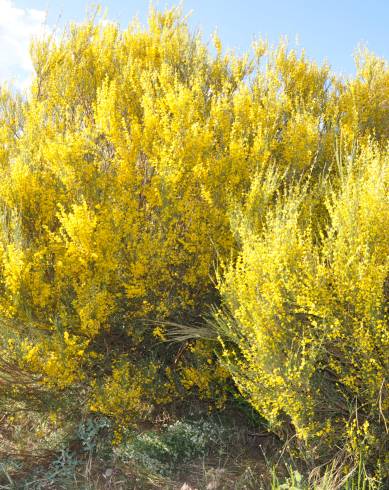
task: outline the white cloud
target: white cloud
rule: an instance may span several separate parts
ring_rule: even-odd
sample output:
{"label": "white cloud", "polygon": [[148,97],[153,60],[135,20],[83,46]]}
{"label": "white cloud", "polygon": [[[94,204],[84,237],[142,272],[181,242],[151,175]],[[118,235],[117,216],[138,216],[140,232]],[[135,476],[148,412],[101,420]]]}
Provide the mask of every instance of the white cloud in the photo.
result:
{"label": "white cloud", "polygon": [[46,23],[46,12],[41,10],[18,8],[12,0],[0,0],[0,83],[7,81],[13,81],[18,88],[22,89],[30,84],[33,69],[29,51],[29,46],[32,38],[43,36],[48,29]]}

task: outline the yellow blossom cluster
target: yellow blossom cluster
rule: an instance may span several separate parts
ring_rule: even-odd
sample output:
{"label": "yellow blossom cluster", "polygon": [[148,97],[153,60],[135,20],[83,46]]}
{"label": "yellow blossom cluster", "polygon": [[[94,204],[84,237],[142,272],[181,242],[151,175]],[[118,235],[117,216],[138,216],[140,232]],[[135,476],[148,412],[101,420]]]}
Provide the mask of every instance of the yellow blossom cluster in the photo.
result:
{"label": "yellow blossom cluster", "polygon": [[[353,452],[362,444],[365,450],[370,445],[373,452],[380,452],[387,431],[386,420],[389,409],[387,393],[387,374],[389,369],[388,290],[389,264],[389,244],[387,233],[389,222],[389,149],[381,150],[376,143],[370,143],[356,158],[344,163],[343,172],[327,186],[322,198],[328,215],[323,221],[320,235],[314,232],[312,220],[318,218],[312,209],[314,186],[299,189],[295,187],[278,196],[276,204],[264,211],[262,227],[249,226],[250,214],[241,214],[241,232],[242,248],[235,261],[226,266],[219,279],[219,289],[225,303],[215,316],[223,346],[223,358],[241,392],[262,415],[281,431],[288,427],[288,420],[298,436],[312,447],[319,443],[329,448],[346,447]],[[259,205],[266,191],[257,186]]]}
{"label": "yellow blossom cluster", "polygon": [[[240,56],[224,51],[220,40],[214,35],[215,53],[190,29],[179,8],[162,13],[151,9],[147,28],[134,21],[123,31],[117,24],[92,20],[68,26],[62,37],[52,36],[32,42],[31,51],[35,77],[25,98],[4,87],[0,88],[0,319],[13,328],[0,328],[1,353],[35,376],[46,388],[61,391],[82,385],[92,408],[125,422],[149,411],[151,402],[167,403],[186,390],[222,405],[228,376],[207,341],[192,342],[185,351],[163,350],[160,342],[169,338],[169,322],[194,323],[208,315],[210,305],[223,302],[215,320],[224,349],[224,362],[239,388],[256,408],[274,422],[286,415],[301,438],[333,431],[326,418],[318,425],[316,416],[330,389],[339,407],[361,393],[372,406],[382,399],[385,352],[388,339],[387,318],[382,311],[387,273],[387,150],[389,110],[389,70],[386,62],[363,50],[357,56],[357,75],[348,81],[334,75],[327,65],[320,66],[281,42],[276,48],[256,41],[252,53]],[[370,431],[382,422],[382,415],[373,423],[366,413]],[[343,412],[333,427],[345,428]],[[215,269],[220,281],[215,285]]]}

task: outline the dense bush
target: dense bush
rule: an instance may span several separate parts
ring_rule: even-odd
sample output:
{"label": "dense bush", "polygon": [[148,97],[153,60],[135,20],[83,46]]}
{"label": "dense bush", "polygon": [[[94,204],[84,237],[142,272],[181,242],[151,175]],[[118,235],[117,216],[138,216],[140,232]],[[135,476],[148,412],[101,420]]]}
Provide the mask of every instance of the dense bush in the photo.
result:
{"label": "dense bush", "polygon": [[[153,11],[146,31],[134,23],[123,33],[113,24],[104,27],[92,21],[80,26],[71,26],[60,42],[53,39],[36,42],[32,49],[36,77],[26,102],[2,90],[0,200],[2,212],[1,243],[1,312],[6,321],[12,319],[11,338],[4,340],[7,357],[16,358],[23,367],[40,375],[54,389],[63,389],[81,382],[94,387],[93,406],[110,414],[123,418],[125,412],[142,412],[146,405],[142,399],[145,384],[161,365],[158,355],[149,360],[146,345],[157,343],[144,327],[144,320],[198,316],[205,300],[213,291],[209,278],[216,249],[228,250],[232,243],[224,211],[227,195],[242,184],[243,176],[236,178],[238,161],[229,163],[228,175],[234,176],[230,183],[221,179],[226,158],[225,140],[230,138],[233,115],[231,95],[248,71],[245,62],[220,56],[212,60],[198,37],[193,37],[175,10],[163,15]],[[171,381],[166,380],[155,391],[164,402],[171,397]],[[155,336],[163,337],[160,327],[156,326]],[[115,399],[107,395],[114,387]],[[219,201],[213,205],[211,192]],[[102,389],[105,401],[100,403]]]}
{"label": "dense bush", "polygon": [[[283,194],[277,194],[274,206],[264,212],[261,226],[250,226],[250,216],[242,215],[240,228],[242,247],[237,259],[227,267],[220,279],[219,287],[224,301],[224,309],[216,313],[215,320],[224,342],[224,357],[237,385],[253,406],[279,429],[304,441],[322,457],[330,449],[332,453],[343,450],[363,455],[384,454],[387,435],[386,417],[389,409],[385,377],[388,372],[388,289],[389,243],[387,237],[389,218],[388,186],[389,182],[389,161],[387,149],[380,153],[375,144],[365,148],[357,158],[348,162],[339,177],[327,183],[323,199],[327,215],[318,234],[314,221],[320,219],[309,204],[315,201],[315,187],[309,184],[304,189],[293,187]],[[267,188],[256,187],[255,192],[260,205]]]}
{"label": "dense bush", "polygon": [[[124,32],[115,24],[92,20],[68,27],[61,38],[53,36],[33,43],[31,50],[36,75],[25,98],[4,87],[0,93],[0,285],[1,399],[34,404],[34,409],[56,411],[80,394],[85,411],[92,410],[114,418],[123,426],[150,415],[154,406],[185,398],[188,392],[221,406],[226,397],[227,367],[238,388],[261,414],[314,446],[318,437],[327,448],[341,441],[353,452],[357,448],[379,452],[386,427],[386,374],[388,246],[385,231],[389,222],[387,197],[388,173],[389,70],[386,62],[364,51],[358,53],[356,78],[345,81],[282,44],[273,49],[258,41],[249,56],[224,53],[219,39],[214,37],[214,54],[190,29],[178,9],[162,13],[151,11],[147,29],[134,22]],[[224,356],[220,366],[209,340],[191,341],[189,336],[178,349],[161,347],[159,342],[167,337],[167,322],[196,324],[222,301],[216,320]],[[215,285],[215,269],[219,268],[219,283]]]}

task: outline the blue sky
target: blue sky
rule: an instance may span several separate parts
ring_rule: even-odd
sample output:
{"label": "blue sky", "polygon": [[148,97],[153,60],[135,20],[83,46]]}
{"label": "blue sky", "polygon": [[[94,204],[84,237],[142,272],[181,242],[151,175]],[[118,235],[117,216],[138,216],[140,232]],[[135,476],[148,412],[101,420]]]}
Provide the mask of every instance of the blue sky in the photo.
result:
{"label": "blue sky", "polygon": [[[304,0],[223,0],[185,0],[183,4],[184,13],[191,12],[190,23],[195,28],[200,28],[207,40],[212,32],[216,29],[225,47],[233,48],[240,52],[248,48],[255,37],[261,36],[267,38],[271,43],[277,42],[282,35],[286,35],[293,45],[298,39],[298,45],[304,47],[308,56],[320,62],[328,60],[334,71],[348,75],[354,72],[352,54],[360,42],[382,57],[389,59],[389,0]],[[28,59],[28,40],[30,35],[35,35],[45,29],[50,29],[55,25],[62,25],[70,20],[82,21],[90,1],[62,0],[0,0],[0,81],[13,77],[20,86],[26,86],[31,68]],[[134,0],[107,0],[100,3],[108,9],[108,17],[125,27],[133,16],[137,14],[142,22],[146,21],[150,1]],[[161,8],[178,3],[171,1],[161,1],[153,3]]]}

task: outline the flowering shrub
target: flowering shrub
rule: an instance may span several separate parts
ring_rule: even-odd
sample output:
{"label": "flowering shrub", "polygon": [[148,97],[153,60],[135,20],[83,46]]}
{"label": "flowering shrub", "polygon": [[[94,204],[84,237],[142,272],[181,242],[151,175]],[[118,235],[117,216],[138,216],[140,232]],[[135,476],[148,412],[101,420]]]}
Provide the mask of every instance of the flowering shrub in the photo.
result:
{"label": "flowering shrub", "polygon": [[[122,382],[128,386],[128,375],[119,375],[115,362],[120,358],[122,374],[132,372],[140,358],[145,362],[145,345],[156,344],[156,337],[149,335],[144,320],[198,316],[203,302],[214,294],[209,278],[217,250],[227,251],[233,243],[224,209],[231,189],[242,184],[242,179],[212,187],[224,171],[223,165],[214,163],[225,158],[224,139],[230,137],[233,110],[231,94],[248,73],[248,62],[219,55],[213,60],[198,37],[193,38],[177,10],[164,13],[151,12],[148,31],[133,23],[124,33],[114,24],[102,25],[91,21],[79,26],[71,26],[61,41],[52,40],[36,41],[32,48],[36,76],[27,100],[20,100],[4,89],[1,94],[1,136],[0,204],[2,211],[2,226],[0,232],[0,309],[2,317],[17,320],[20,327],[18,356],[23,367],[41,376],[43,382],[54,388],[63,389],[80,382],[89,384],[95,391],[102,382],[108,392]],[[114,411],[112,397],[106,397],[107,409],[102,408],[102,401],[93,404],[111,415]],[[141,405],[139,386],[131,399]],[[118,414],[126,412],[118,394]],[[164,367],[156,359],[148,369]]]}
{"label": "flowering shrub", "polygon": [[345,165],[344,172],[327,187],[323,198],[327,213],[319,235],[313,232],[314,211],[307,212],[312,190],[295,188],[278,197],[276,204],[264,211],[262,227],[247,227],[242,216],[241,235],[242,249],[235,261],[227,266],[218,284],[224,301],[224,310],[217,311],[215,318],[223,345],[223,358],[238,387],[254,407],[280,431],[294,432],[313,449],[318,444],[334,451],[346,448],[350,453],[384,454],[384,442],[387,435],[386,417],[388,412],[387,384],[389,338],[387,305],[388,301],[389,245],[387,238],[389,215],[388,186],[389,182],[389,160],[387,151],[381,152],[372,144],[363,149],[359,157]]}
{"label": "flowering shrub", "polygon": [[[167,333],[153,322],[197,322],[220,297],[234,318],[226,331],[237,347],[225,346],[226,364],[236,382],[255,407],[276,423],[285,412],[302,438],[340,430],[377,440],[383,402],[384,347],[387,340],[382,291],[387,267],[384,231],[387,219],[385,146],[388,138],[389,74],[386,62],[361,51],[356,79],[345,81],[282,44],[273,49],[258,41],[251,55],[237,56],[224,52],[219,39],[214,36],[215,54],[190,30],[179,9],[162,12],[151,11],[147,29],[134,22],[123,32],[116,24],[91,21],[69,26],[62,37],[37,40],[30,47],[36,75],[25,99],[2,87],[0,94],[0,302],[2,358],[31,374],[36,382],[59,395],[82,385],[91,409],[117,419],[122,425],[151,412],[153,403],[168,403],[188,391],[223,404],[228,376],[206,341],[191,342],[179,352],[156,345]],[[342,409],[340,415],[317,417],[330,390]],[[215,265],[231,261],[217,288],[213,280]],[[361,397],[363,409],[346,423],[350,402]],[[340,151],[355,158],[356,163],[346,169],[339,159]]]}

